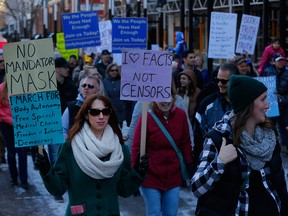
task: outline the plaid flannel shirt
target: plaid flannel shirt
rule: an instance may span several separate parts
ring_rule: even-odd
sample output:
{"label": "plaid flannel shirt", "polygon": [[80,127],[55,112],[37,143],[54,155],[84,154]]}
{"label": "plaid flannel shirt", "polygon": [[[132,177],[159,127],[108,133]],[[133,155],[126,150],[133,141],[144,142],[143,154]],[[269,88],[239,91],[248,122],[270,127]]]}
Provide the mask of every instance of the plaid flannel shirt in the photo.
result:
{"label": "plaid flannel shirt", "polygon": [[[203,150],[200,156],[201,162],[198,167],[196,172],[193,177],[191,182],[192,190],[193,194],[198,198],[203,195],[207,192],[213,189],[214,185],[221,180],[221,177],[224,172],[225,165],[218,157],[218,151],[216,147],[211,138],[206,138],[204,143]],[[237,206],[235,210],[235,215],[240,216],[248,215],[249,199],[247,190],[249,186],[249,177],[251,172],[251,168],[249,167],[248,162],[240,148],[237,148],[238,157],[240,157],[241,170],[242,170],[241,174],[243,182],[239,196]],[[271,174],[270,169],[267,165],[264,168],[260,170],[261,175],[263,184],[267,191],[271,194],[276,203],[280,213],[280,200],[276,192],[271,188],[271,184],[269,184],[267,179],[270,179],[269,175]],[[229,121],[233,113],[229,111],[224,116],[222,120],[218,122],[216,122],[213,128],[217,130],[223,134],[229,134],[229,138],[232,138],[232,132],[231,127]]]}

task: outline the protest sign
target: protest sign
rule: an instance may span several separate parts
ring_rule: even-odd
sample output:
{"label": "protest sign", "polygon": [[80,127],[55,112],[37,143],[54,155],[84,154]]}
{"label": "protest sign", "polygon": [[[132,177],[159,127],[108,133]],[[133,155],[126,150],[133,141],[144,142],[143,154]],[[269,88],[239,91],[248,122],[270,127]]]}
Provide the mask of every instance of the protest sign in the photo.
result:
{"label": "protest sign", "polygon": [[62,23],[64,32],[65,46],[66,49],[81,48],[87,47],[98,46],[101,44],[100,39],[100,35],[98,23],[98,16],[97,11],[89,11],[87,12],[80,12],[74,13],[62,14]]}
{"label": "protest sign", "polygon": [[171,53],[163,51],[137,50],[123,50],[122,55],[122,62],[121,85],[121,93],[120,98],[121,100],[144,101],[148,101],[169,102],[171,99],[171,95],[172,63],[173,59]]}
{"label": "protest sign", "polygon": [[40,92],[57,90],[57,86],[55,70],[55,64],[53,54],[54,56],[52,38],[46,39],[34,40],[22,42],[10,43],[3,45],[4,49],[5,68],[7,81],[8,90],[8,94],[11,95]]}
{"label": "protest sign", "polygon": [[97,49],[98,52],[101,53],[101,51],[106,49],[107,50],[111,52],[112,50],[112,24],[110,20],[105,21],[99,22],[100,35],[101,41],[101,46],[98,46]]}
{"label": "protest sign", "polygon": [[127,50],[130,49],[147,49],[147,31],[148,25],[147,18],[113,18],[112,21],[112,53],[121,53],[123,48]]}
{"label": "protest sign", "polygon": [[16,95],[10,96],[10,101],[11,109],[13,120],[15,147],[22,147],[55,144],[59,144],[64,142],[63,130],[61,118],[60,96],[58,91],[50,91],[48,92],[43,92],[28,94]]}
{"label": "protest sign", "polygon": [[269,103],[270,107],[267,111],[267,115],[270,117],[276,117],[280,115],[279,112],[279,110],[277,96],[275,93],[276,89],[276,76],[269,76],[265,77],[255,77],[255,79],[256,79],[264,84],[267,88],[268,89],[267,94],[267,102]]}
{"label": "protest sign", "polygon": [[12,114],[13,124],[14,129],[15,147],[23,147],[40,145],[64,143],[64,139],[61,118],[60,96],[57,90],[57,83],[55,70],[55,66],[52,38],[44,39],[21,42],[5,44],[4,49],[5,69],[7,73],[7,82],[8,92],[10,96],[10,106]]}
{"label": "protest sign", "polygon": [[208,57],[209,58],[233,58],[235,53],[236,32],[237,20],[237,14],[233,13],[213,12],[211,14],[210,33],[209,38]]}
{"label": "protest sign", "polygon": [[236,52],[239,53],[243,53],[247,52],[248,54],[253,55],[254,53],[257,36],[260,21],[260,17],[243,14],[241,22],[240,30],[239,32],[237,44],[236,48]]}
{"label": "protest sign", "polygon": [[77,58],[78,60],[78,49],[71,49],[67,50],[65,47],[64,33],[62,32],[56,34],[57,48],[58,52],[60,52],[63,58],[64,58],[68,61],[70,60],[70,56],[73,55],[75,55]]}

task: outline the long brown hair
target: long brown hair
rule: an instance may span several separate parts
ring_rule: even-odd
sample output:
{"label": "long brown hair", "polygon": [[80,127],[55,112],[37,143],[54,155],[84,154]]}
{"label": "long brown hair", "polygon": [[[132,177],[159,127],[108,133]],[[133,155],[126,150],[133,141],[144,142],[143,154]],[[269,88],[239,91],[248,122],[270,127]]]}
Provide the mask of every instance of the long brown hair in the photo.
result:
{"label": "long brown hair", "polygon": [[121,131],[118,125],[118,119],[115,111],[109,98],[105,96],[101,95],[92,95],[87,98],[81,107],[76,117],[75,122],[70,130],[68,134],[67,140],[71,141],[76,134],[81,130],[86,121],[89,125],[89,121],[85,118],[88,114],[88,110],[90,110],[92,103],[96,100],[100,100],[104,103],[105,107],[111,108],[112,112],[109,118],[108,123],[112,128],[119,138],[120,143],[123,144],[123,139]]}
{"label": "long brown hair", "polygon": [[[186,95],[186,90],[187,92],[187,96],[193,96],[195,94],[197,86],[197,79],[194,71],[187,69],[183,71],[178,75],[178,84],[179,88],[178,90],[178,94],[182,96]],[[184,75],[191,81],[188,87],[182,87],[180,83],[180,79],[182,75]]]}
{"label": "long brown hair", "polygon": [[[252,114],[254,106],[252,101],[252,103],[247,106],[242,110],[235,114],[235,122],[233,128],[234,146],[237,147],[240,145],[240,137],[245,128],[244,128],[247,121],[250,115]],[[261,127],[268,129],[273,129],[274,127],[274,125],[272,121],[267,117],[266,117],[265,121],[261,123],[257,124]]]}

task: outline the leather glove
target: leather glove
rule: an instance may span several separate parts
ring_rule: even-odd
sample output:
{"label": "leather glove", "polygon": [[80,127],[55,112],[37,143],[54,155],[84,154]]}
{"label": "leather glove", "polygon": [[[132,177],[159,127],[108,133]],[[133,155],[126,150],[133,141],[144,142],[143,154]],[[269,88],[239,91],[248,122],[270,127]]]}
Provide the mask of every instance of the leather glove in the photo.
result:
{"label": "leather glove", "polygon": [[149,166],[148,160],[148,156],[149,155],[145,154],[140,158],[140,153],[138,153],[136,158],[136,162],[134,166],[134,170],[141,176],[144,177]]}
{"label": "leather glove", "polygon": [[195,173],[197,169],[197,167],[194,163],[190,163],[186,165],[187,170],[189,175],[190,180],[191,179]]}
{"label": "leather glove", "polygon": [[47,154],[44,148],[43,151],[43,155],[42,155],[38,153],[35,156],[35,167],[37,167],[40,171],[42,174],[42,175],[46,176],[49,171],[51,167],[51,165]]}

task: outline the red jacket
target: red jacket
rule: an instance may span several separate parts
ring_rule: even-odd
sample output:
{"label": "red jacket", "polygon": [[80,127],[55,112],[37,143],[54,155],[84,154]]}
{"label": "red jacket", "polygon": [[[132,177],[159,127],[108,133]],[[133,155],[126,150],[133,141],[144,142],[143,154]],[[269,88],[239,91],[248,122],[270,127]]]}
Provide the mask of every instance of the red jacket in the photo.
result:
{"label": "red jacket", "polygon": [[285,53],[284,51],[281,47],[278,49],[277,50],[273,49],[272,45],[268,45],[270,46],[265,47],[264,51],[262,55],[262,57],[260,61],[260,64],[258,70],[259,75],[261,75],[261,74],[264,70],[265,63],[266,64],[270,62],[273,55],[276,54],[280,53],[282,57],[287,58],[285,57]]}
{"label": "red jacket", "polygon": [[[180,162],[178,156],[162,131],[152,117],[148,112],[147,119],[146,155],[148,155],[149,167],[145,179],[142,184],[142,186],[162,190],[170,189],[181,185],[182,183],[180,166]],[[192,154],[192,150],[188,127],[186,112],[176,106],[175,105],[169,115],[167,120],[164,119],[163,114],[158,110],[153,111],[168,131],[181,151],[187,165],[188,164],[193,162]],[[137,155],[140,151],[140,145],[141,127],[142,117],[140,117],[136,127],[132,147],[132,166],[134,166]]]}
{"label": "red jacket", "polygon": [[[3,101],[5,102],[3,103],[0,97],[0,122],[2,122],[6,123],[10,125],[12,125],[12,114],[10,108],[9,99],[8,101],[8,97],[7,95],[7,100]],[[2,97],[4,86],[5,88],[5,82],[0,84],[0,93]]]}

